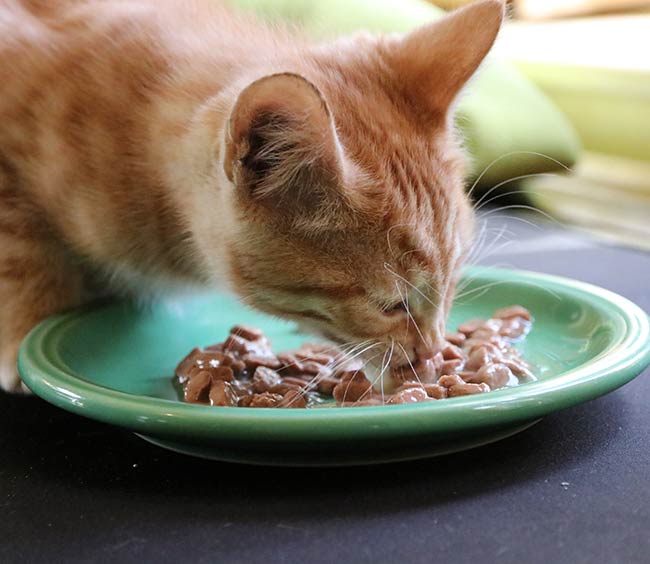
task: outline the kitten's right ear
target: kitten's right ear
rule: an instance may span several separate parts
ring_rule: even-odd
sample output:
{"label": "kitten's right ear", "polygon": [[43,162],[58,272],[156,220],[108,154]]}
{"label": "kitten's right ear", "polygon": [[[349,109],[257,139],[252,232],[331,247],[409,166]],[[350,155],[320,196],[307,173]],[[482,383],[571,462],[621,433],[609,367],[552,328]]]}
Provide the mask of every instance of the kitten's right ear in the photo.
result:
{"label": "kitten's right ear", "polygon": [[289,73],[282,73],[267,76],[253,82],[241,92],[231,113],[226,133],[224,170],[230,181],[234,183],[240,195],[247,199],[287,210],[297,207],[311,211],[336,192],[342,170],[338,145],[332,119],[327,104],[317,88],[302,76]]}
{"label": "kitten's right ear", "polygon": [[478,0],[410,33],[400,42],[395,45],[392,61],[396,72],[397,82],[417,107],[422,119],[435,119],[445,115],[463,87],[475,72],[494,43],[504,17],[504,0]]}

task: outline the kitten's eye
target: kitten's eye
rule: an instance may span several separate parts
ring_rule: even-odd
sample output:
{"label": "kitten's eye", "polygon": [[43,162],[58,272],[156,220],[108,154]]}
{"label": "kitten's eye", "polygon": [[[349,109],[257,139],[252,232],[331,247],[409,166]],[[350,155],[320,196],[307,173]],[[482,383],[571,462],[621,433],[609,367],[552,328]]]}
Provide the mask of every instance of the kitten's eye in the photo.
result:
{"label": "kitten's eye", "polygon": [[406,312],[406,305],[404,301],[401,300],[382,308],[382,313],[387,316],[394,315],[401,312]]}

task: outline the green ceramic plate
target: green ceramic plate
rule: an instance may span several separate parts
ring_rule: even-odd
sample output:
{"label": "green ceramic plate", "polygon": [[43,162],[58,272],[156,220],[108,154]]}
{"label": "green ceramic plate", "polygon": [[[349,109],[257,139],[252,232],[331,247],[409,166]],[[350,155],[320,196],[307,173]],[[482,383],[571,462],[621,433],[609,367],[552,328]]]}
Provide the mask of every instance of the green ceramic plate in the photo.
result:
{"label": "green ceramic plate", "polygon": [[161,304],[142,310],[123,302],[76,311],[48,319],[36,327],[26,338],[19,354],[19,370],[26,384],[39,396],[67,410],[133,430],[142,438],[164,447],[194,455],[239,462],[290,465],[338,465],[386,462],[443,454],[491,442],[523,430],[549,413],[608,393],[638,375],[650,361],[650,329],[647,315],[634,304],[611,292],[576,281],[533,273],[473,267],[466,272],[472,294],[455,307],[448,325],[452,328],[467,318],[488,316],[496,308],[516,303],[529,307],[536,318],[534,328],[521,347],[537,371],[538,381],[481,395],[408,405],[357,408],[287,409],[217,408],[180,403],[171,379],[175,365],[192,347],[222,340],[233,323],[241,322],[260,326],[272,339],[276,350],[298,346],[306,337],[297,333],[294,326],[250,311],[228,296],[210,295]]}

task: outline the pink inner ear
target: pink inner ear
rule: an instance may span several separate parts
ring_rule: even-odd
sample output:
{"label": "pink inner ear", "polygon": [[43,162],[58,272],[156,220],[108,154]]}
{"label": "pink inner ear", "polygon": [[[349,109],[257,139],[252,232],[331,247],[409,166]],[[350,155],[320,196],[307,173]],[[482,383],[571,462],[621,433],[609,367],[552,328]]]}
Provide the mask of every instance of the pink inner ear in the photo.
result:
{"label": "pink inner ear", "polygon": [[393,57],[398,82],[405,90],[406,97],[414,102],[419,113],[430,113],[436,116],[444,115],[463,87],[476,71],[494,43],[504,16],[504,4],[498,0],[483,0],[455,11],[443,18],[416,30],[395,46]]}
{"label": "pink inner ear", "polygon": [[316,134],[322,134],[324,129],[330,126],[331,118],[326,104],[318,89],[311,83],[299,75],[288,73],[282,73],[264,77],[252,83],[242,91],[231,114],[230,131],[232,138],[237,142],[241,141],[247,134],[253,122],[260,114],[271,113],[278,113],[303,125],[305,131],[312,131]]}
{"label": "pink inner ear", "polygon": [[313,188],[321,189],[338,177],[341,170],[335,133],[330,113],[326,103],[317,88],[303,77],[288,73],[265,76],[254,82],[242,91],[232,111],[226,138],[225,172],[230,180],[244,189],[245,194],[267,200],[274,195],[283,200],[288,198],[287,191],[291,191],[291,200],[297,201],[302,195],[313,201],[316,193],[307,193]]}

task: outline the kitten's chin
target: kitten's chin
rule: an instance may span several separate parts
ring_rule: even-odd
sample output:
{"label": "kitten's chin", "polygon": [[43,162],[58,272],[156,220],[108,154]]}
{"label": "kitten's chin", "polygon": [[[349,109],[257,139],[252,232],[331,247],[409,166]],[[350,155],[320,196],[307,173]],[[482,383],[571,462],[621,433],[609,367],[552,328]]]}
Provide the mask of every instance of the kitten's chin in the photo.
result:
{"label": "kitten's chin", "polygon": [[[354,365],[362,369],[368,379],[372,384],[374,390],[378,393],[382,393],[386,394],[393,393],[396,387],[395,381],[392,377],[392,372],[391,367],[385,368],[382,373],[382,367],[371,362],[366,362],[360,357],[354,364]],[[339,336],[321,327],[317,327],[305,322],[300,322],[297,329],[302,333],[306,333],[324,339],[337,346],[342,347],[350,344],[349,340]],[[357,363],[361,360],[362,364]]]}
{"label": "kitten's chin", "polygon": [[364,366],[363,370],[366,376],[371,383],[376,393],[383,394],[389,394],[394,392],[397,386],[392,374],[392,370],[389,368],[382,371],[380,366],[376,366],[370,363],[369,363]]}

